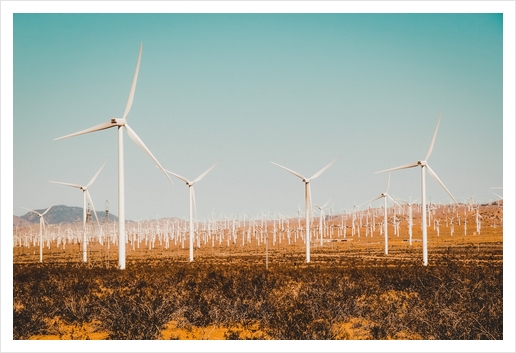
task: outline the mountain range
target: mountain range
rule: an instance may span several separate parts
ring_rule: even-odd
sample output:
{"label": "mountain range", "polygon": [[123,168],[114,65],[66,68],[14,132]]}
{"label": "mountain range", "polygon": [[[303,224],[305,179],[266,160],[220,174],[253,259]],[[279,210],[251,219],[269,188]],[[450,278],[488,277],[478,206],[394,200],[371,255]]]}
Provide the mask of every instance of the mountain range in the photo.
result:
{"label": "mountain range", "polygon": [[[83,218],[83,207],[78,207],[62,205],[54,205],[44,217],[45,221],[49,224],[69,223],[78,222],[82,222]],[[39,221],[39,216],[33,212],[28,212],[21,217],[15,216],[13,218],[13,226],[21,226],[40,222]],[[96,211],[99,222],[105,222],[106,220],[105,212]],[[109,213],[109,222],[118,221],[118,217]],[[47,209],[36,209],[36,212],[42,213]],[[96,221],[94,216],[92,210],[92,215],[93,221]]]}

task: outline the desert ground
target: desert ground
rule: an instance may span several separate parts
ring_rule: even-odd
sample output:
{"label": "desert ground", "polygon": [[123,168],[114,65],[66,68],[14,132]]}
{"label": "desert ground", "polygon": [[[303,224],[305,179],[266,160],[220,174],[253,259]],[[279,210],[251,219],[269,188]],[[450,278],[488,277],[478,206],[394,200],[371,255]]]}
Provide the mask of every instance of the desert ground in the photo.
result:
{"label": "desert ground", "polygon": [[423,266],[420,212],[413,206],[412,244],[410,244],[408,207],[388,210],[388,255],[384,250],[384,234],[380,235],[383,209],[369,209],[351,214],[326,216],[323,223],[321,244],[320,218],[314,217],[311,227],[311,262],[306,264],[303,236],[304,219],[260,219],[235,222],[221,221],[220,227],[209,232],[200,222],[197,227],[193,262],[189,262],[188,233],[178,220],[175,234],[171,222],[157,221],[127,225],[126,270],[117,270],[118,249],[113,224],[104,225],[104,232],[94,225],[87,227],[88,243],[87,262],[83,262],[82,243],[82,224],[45,227],[43,262],[39,262],[39,225],[14,227],[13,268],[13,297],[14,339],[301,339],[503,339],[503,204],[484,205],[437,205],[433,208],[428,228],[429,266]]}

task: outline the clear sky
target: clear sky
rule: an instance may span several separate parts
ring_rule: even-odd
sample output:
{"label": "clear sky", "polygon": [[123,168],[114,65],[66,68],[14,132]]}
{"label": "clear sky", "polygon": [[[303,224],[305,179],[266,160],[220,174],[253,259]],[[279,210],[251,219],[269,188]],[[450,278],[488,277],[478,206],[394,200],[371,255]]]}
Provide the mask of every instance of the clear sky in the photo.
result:
{"label": "clear sky", "polygon": [[[13,213],[18,216],[27,213],[22,207],[37,209],[56,204],[82,207],[82,192],[49,181],[86,184],[107,159],[106,166],[89,190],[97,210],[103,210],[107,199],[112,213],[117,214],[117,135],[116,128],[58,141],[52,140],[123,115],[134,72],[141,41],[143,52],[134,102],[127,121],[165,168],[192,180],[221,158],[221,163],[196,186],[198,216],[249,214],[253,217],[261,211],[294,215],[304,203],[304,186],[300,179],[270,163],[278,163],[309,177],[340,155],[340,159],[311,184],[314,204],[325,204],[329,199],[335,213],[378,196],[386,187],[387,175],[373,172],[425,158],[440,112],[442,119],[429,163],[457,200],[495,201],[490,187],[503,185],[503,70],[503,14],[99,14],[14,14]],[[176,178],[173,186],[142,150],[125,135],[126,218],[133,220],[188,215],[188,187]],[[416,168],[391,173],[390,195],[413,200],[420,196],[420,170]],[[428,175],[426,196],[432,201],[449,202],[449,195]]]}

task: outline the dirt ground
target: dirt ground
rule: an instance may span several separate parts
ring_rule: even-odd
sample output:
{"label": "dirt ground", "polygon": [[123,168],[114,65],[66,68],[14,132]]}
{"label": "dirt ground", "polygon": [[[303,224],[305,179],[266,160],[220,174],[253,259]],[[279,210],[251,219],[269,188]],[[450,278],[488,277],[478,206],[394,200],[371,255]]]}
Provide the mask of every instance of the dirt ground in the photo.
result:
{"label": "dirt ground", "polygon": [[[337,227],[343,224],[338,215],[327,222],[331,231],[323,240],[322,246],[316,233],[311,243],[311,262],[315,264],[344,263],[352,258],[371,259],[371,265],[378,261],[392,263],[422,261],[422,239],[419,215],[414,214],[412,244],[409,244],[407,215],[396,216],[401,220],[399,234],[394,235],[394,227],[390,223],[388,231],[389,255],[384,254],[384,236],[379,234],[379,224],[372,235],[366,236],[365,223],[360,230],[360,235],[351,236],[351,220],[346,220],[347,236],[338,236]],[[500,220],[503,214],[500,208],[494,205],[482,207],[481,212],[483,216],[480,234],[478,234],[474,223],[475,211],[468,212],[468,222],[465,236],[463,223],[454,225],[454,232],[451,236],[451,226],[446,226],[446,218],[451,216],[444,210],[437,210],[435,217],[440,220],[440,233],[432,225],[428,229],[429,266],[444,254],[451,252],[459,255],[464,249],[473,250],[486,255],[470,259],[464,256],[463,261],[503,262],[503,226]],[[271,224],[269,224],[267,245],[253,237],[251,242],[242,244],[241,236],[243,229],[237,229],[237,242],[215,241],[214,245],[209,241],[194,250],[195,261],[220,264],[236,262],[260,263],[272,270],[276,267],[289,266],[300,267],[305,266],[305,244],[301,238],[294,239],[293,234],[289,245],[286,233],[278,233],[274,244]],[[59,246],[55,243],[45,244],[42,262],[68,262],[75,263],[79,266],[113,268],[117,266],[118,248],[115,244],[103,245],[92,240],[89,244],[87,264],[82,262],[81,244],[68,244]],[[161,339],[199,340],[204,339],[218,340],[231,338],[248,339],[268,339],[267,333],[258,330],[258,325],[245,327],[229,327],[217,326],[199,327],[184,325],[176,319],[167,324],[161,335]],[[157,239],[152,247],[151,240],[142,240],[139,244],[128,242],[126,248],[127,268],[139,261],[158,261],[165,258],[188,262],[188,242],[184,247],[171,241],[167,250],[164,241]],[[57,339],[106,339],[107,333],[96,330],[97,323],[93,322],[80,325],[67,325],[58,318],[50,319],[50,324],[59,327],[60,335],[38,335],[30,338],[48,340]],[[363,329],[368,324],[359,318],[335,325],[336,337],[348,339],[370,339],[368,331]],[[39,261],[39,245],[26,247],[17,245],[13,249],[13,263],[35,263]],[[392,339],[419,339],[417,335],[400,332],[399,336]],[[376,216],[376,222],[384,218]],[[316,218],[314,225],[319,225]]]}

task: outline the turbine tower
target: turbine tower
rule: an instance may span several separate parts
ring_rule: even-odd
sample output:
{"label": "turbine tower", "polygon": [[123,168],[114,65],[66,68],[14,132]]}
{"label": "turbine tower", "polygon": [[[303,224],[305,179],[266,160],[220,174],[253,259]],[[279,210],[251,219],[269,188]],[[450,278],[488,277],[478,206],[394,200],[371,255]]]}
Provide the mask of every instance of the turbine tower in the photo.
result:
{"label": "turbine tower", "polygon": [[419,160],[416,162],[407,164],[397,167],[375,172],[376,173],[386,172],[403,169],[411,168],[419,166],[421,167],[421,189],[422,211],[422,231],[423,253],[423,265],[426,266],[428,265],[428,256],[427,235],[426,202],[426,191],[425,170],[428,170],[429,174],[442,186],[444,190],[448,193],[455,203],[458,203],[453,196],[436,174],[430,167],[427,161],[431,154],[435,141],[442,114],[440,114],[438,120],[436,128],[428,151],[426,156],[424,160]]}
{"label": "turbine tower", "polygon": [[310,178],[306,178],[301,174],[289,169],[274,162],[270,162],[282,168],[300,178],[305,184],[305,216],[306,240],[306,262],[309,263],[310,261],[310,222],[311,204],[311,200],[310,181],[318,177],[336,161],[341,156],[339,156],[322,169],[315,174]]}
{"label": "turbine tower", "polygon": [[107,199],[105,202],[105,223],[108,223],[109,221],[109,202]]}
{"label": "turbine tower", "polygon": [[320,243],[321,246],[323,246],[323,226],[324,210],[323,212],[324,207],[326,207],[331,200],[328,200],[323,206],[313,205],[314,206],[319,209],[320,213],[319,222]]}
{"label": "turbine tower", "polygon": [[86,208],[86,204],[88,199],[93,209],[94,214],[98,225],[99,223],[96,211],[88,189],[93,183],[105,165],[107,160],[100,168],[87,185],[83,186],[81,185],[61,182],[53,181],[49,181],[52,183],[60,184],[80,189],[83,193],[83,262],[87,262],[87,247],[86,226],[87,217]]}
{"label": "turbine tower", "polygon": [[193,208],[196,208],[195,203],[195,194],[193,186],[211,171],[220,161],[219,161],[211,167],[194,180],[190,181],[184,177],[170,171],[166,170],[167,173],[169,173],[183,181],[184,181],[189,188],[189,261],[193,263],[193,242],[194,234],[193,219]]}
{"label": "turbine tower", "polygon": [[171,182],[173,183],[168,175],[161,165],[146,146],[143,142],[127,123],[127,118],[133,102],[141,58],[142,50],[142,44],[140,44],[140,49],[134,77],[126,106],[122,118],[112,118],[108,121],[87,129],[78,132],[54,139],[58,140],[115,127],[118,129],[118,206],[119,228],[119,238],[118,242],[119,252],[119,269],[125,269],[125,202],[124,169],[123,136],[123,129],[124,127],[129,136],[157,165]]}
{"label": "turbine tower", "polygon": [[409,241],[409,245],[412,245],[412,229],[413,225],[412,206],[417,202],[418,198],[414,201],[409,201],[411,202],[402,199],[398,199],[400,200],[407,204],[409,208],[408,209],[408,221]]}
{"label": "turbine tower", "polygon": [[39,216],[40,222],[39,244],[40,250],[40,262],[42,262],[42,252],[43,242],[42,235],[42,231],[44,227],[44,216],[53,206],[48,207],[43,213],[40,213],[36,211],[23,207],[21,207],[31,212],[35,213]]}
{"label": "turbine tower", "polygon": [[383,225],[384,229],[383,234],[384,232],[384,239],[385,253],[387,256],[388,252],[388,222],[387,215],[387,198],[391,199],[391,200],[399,206],[399,205],[388,193],[389,188],[390,184],[390,174],[389,172],[388,179],[387,187],[386,191],[382,193],[377,197],[359,206],[359,208],[365,204],[368,204],[381,198],[384,198],[384,220]]}

